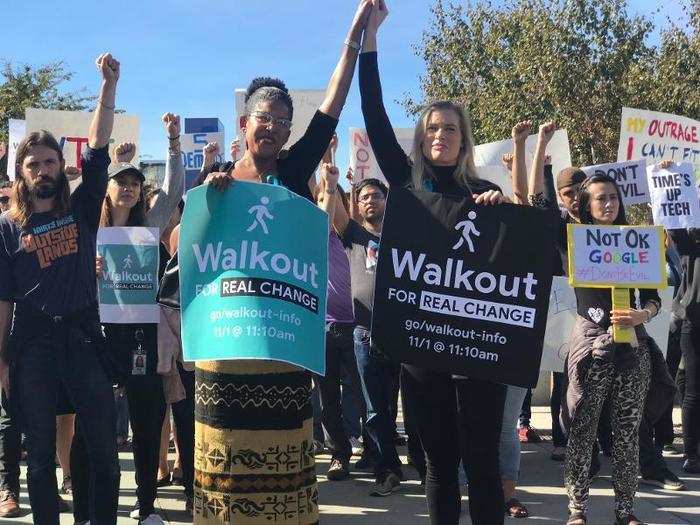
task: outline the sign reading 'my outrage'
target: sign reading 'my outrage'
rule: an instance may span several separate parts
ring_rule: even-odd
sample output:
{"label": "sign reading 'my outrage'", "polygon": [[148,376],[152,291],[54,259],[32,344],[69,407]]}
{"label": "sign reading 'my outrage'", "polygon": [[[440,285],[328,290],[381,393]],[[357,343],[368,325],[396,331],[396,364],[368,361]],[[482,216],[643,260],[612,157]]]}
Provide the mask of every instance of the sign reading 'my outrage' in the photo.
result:
{"label": "sign reading 'my outrage'", "polygon": [[614,288],[663,288],[667,286],[666,279],[663,228],[654,226],[624,226],[578,225],[568,224],[569,261],[569,283],[575,287]]}
{"label": "sign reading 'my outrage'", "polygon": [[390,192],[384,223],[377,270],[371,341],[397,360],[440,371],[526,387],[535,386],[538,376],[552,276],[553,257],[541,256],[551,252],[554,241],[548,216],[538,209],[511,205],[476,206],[473,200],[430,193],[395,189]]}
{"label": "sign reading 'my outrage'", "polygon": [[184,358],[189,361],[229,359],[268,359],[288,362],[321,374],[325,374],[325,325],[327,274],[328,221],[325,213],[310,202],[279,186],[238,181],[223,193],[207,185],[189,191],[180,233],[179,258]]}

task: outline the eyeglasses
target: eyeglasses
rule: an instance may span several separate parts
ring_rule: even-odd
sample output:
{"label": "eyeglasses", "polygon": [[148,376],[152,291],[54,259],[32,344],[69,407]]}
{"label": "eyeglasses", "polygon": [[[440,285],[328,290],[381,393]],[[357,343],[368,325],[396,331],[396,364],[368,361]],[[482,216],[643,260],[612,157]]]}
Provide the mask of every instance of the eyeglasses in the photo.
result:
{"label": "eyeglasses", "polygon": [[358,196],[358,201],[361,202],[368,202],[371,200],[377,201],[381,201],[385,199],[385,197],[383,193],[379,192],[374,192],[370,193],[366,193],[360,196]]}
{"label": "eyeglasses", "polygon": [[250,114],[255,120],[259,124],[267,126],[273,124],[281,128],[286,130],[291,129],[292,125],[292,121],[289,119],[281,118],[277,118],[267,112],[255,111]]}

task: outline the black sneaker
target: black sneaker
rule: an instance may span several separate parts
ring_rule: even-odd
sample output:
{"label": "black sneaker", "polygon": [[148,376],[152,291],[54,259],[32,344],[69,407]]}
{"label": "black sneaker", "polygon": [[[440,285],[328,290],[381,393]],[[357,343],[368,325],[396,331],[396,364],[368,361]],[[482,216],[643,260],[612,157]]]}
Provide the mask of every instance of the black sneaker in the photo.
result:
{"label": "black sneaker", "polygon": [[670,470],[666,469],[662,471],[649,476],[642,476],[641,483],[648,485],[655,486],[666,490],[681,491],[686,490],[686,485],[674,474]]}
{"label": "black sneaker", "polygon": [[333,458],[330,464],[329,468],[327,472],[327,479],[330,481],[339,481],[344,480],[349,478],[349,461],[342,461],[336,458]]}
{"label": "black sneaker", "polygon": [[684,461],[682,469],[687,473],[696,474],[700,474],[700,464],[697,458],[689,458]]}
{"label": "black sneaker", "polygon": [[380,476],[376,483],[375,488],[370,494],[370,496],[377,497],[383,497],[388,496],[400,489],[400,478],[393,472],[386,472]]}
{"label": "black sneaker", "polygon": [[60,513],[67,513],[72,512],[72,508],[68,502],[63,499],[60,495],[57,495],[58,499],[59,514]]}

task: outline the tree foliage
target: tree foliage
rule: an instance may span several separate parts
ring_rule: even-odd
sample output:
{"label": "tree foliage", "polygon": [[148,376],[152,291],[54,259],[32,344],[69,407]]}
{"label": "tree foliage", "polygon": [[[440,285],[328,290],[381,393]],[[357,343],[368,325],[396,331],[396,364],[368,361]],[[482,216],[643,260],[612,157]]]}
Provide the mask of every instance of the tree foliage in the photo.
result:
{"label": "tree foliage", "polygon": [[58,110],[88,110],[96,98],[86,94],[85,89],[75,92],[67,92],[61,89],[63,84],[72,79],[73,73],[67,71],[64,63],[59,61],[36,68],[28,65],[14,67],[12,63],[5,61],[1,65],[0,74],[2,78],[0,85],[0,142],[7,141],[7,127],[9,118],[24,119],[25,109],[29,107]]}
{"label": "tree foliage", "polygon": [[[617,155],[622,107],[627,106],[686,115],[697,120],[700,115],[700,0],[685,0],[686,21],[680,24],[670,20],[658,30],[649,16],[633,16],[628,12],[626,0],[506,0],[497,5],[487,0],[475,0],[459,6],[437,0],[432,8],[433,20],[415,51],[426,63],[426,75],[421,80],[424,100],[447,99],[458,101],[470,109],[477,143],[499,140],[510,136],[511,127],[518,121],[529,119],[539,123],[552,119],[568,131],[573,163],[577,165],[614,161]],[[415,113],[422,102],[407,98],[403,103],[410,113]],[[650,44],[657,29],[659,45]]]}

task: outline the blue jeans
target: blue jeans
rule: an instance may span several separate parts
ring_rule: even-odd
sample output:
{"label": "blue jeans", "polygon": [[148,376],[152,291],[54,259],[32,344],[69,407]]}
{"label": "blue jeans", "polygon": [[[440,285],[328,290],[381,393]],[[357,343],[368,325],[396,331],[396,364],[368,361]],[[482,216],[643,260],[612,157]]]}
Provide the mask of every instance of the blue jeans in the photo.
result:
{"label": "blue jeans", "polygon": [[86,444],[90,458],[90,520],[92,525],[115,525],[120,474],[117,454],[114,400],[111,383],[102,360],[104,345],[96,308],[82,312],[71,320],[54,321],[44,315],[29,315],[17,312],[12,337],[17,349],[16,385],[22,428],[25,434],[28,454],[28,485],[34,523],[41,525],[59,525],[59,518],[55,464],[56,442],[56,407],[59,382],[66,390],[75,409],[80,424],[85,433]]}
{"label": "blue jeans", "polygon": [[[393,395],[393,388],[396,365],[370,345],[370,331],[363,327],[359,326],[354,329],[353,337],[354,348],[360,380],[366,405],[365,431],[371,441],[375,462],[375,474],[379,475],[388,471],[393,471],[402,478],[401,465],[394,442],[394,424],[391,406]],[[369,444],[365,443],[366,450]]]}
{"label": "blue jeans", "polygon": [[508,385],[507,390],[503,413],[503,419],[501,428],[499,458],[500,462],[500,471],[502,479],[517,482],[519,473],[521,448],[517,430],[519,415],[528,389],[510,385]]}

